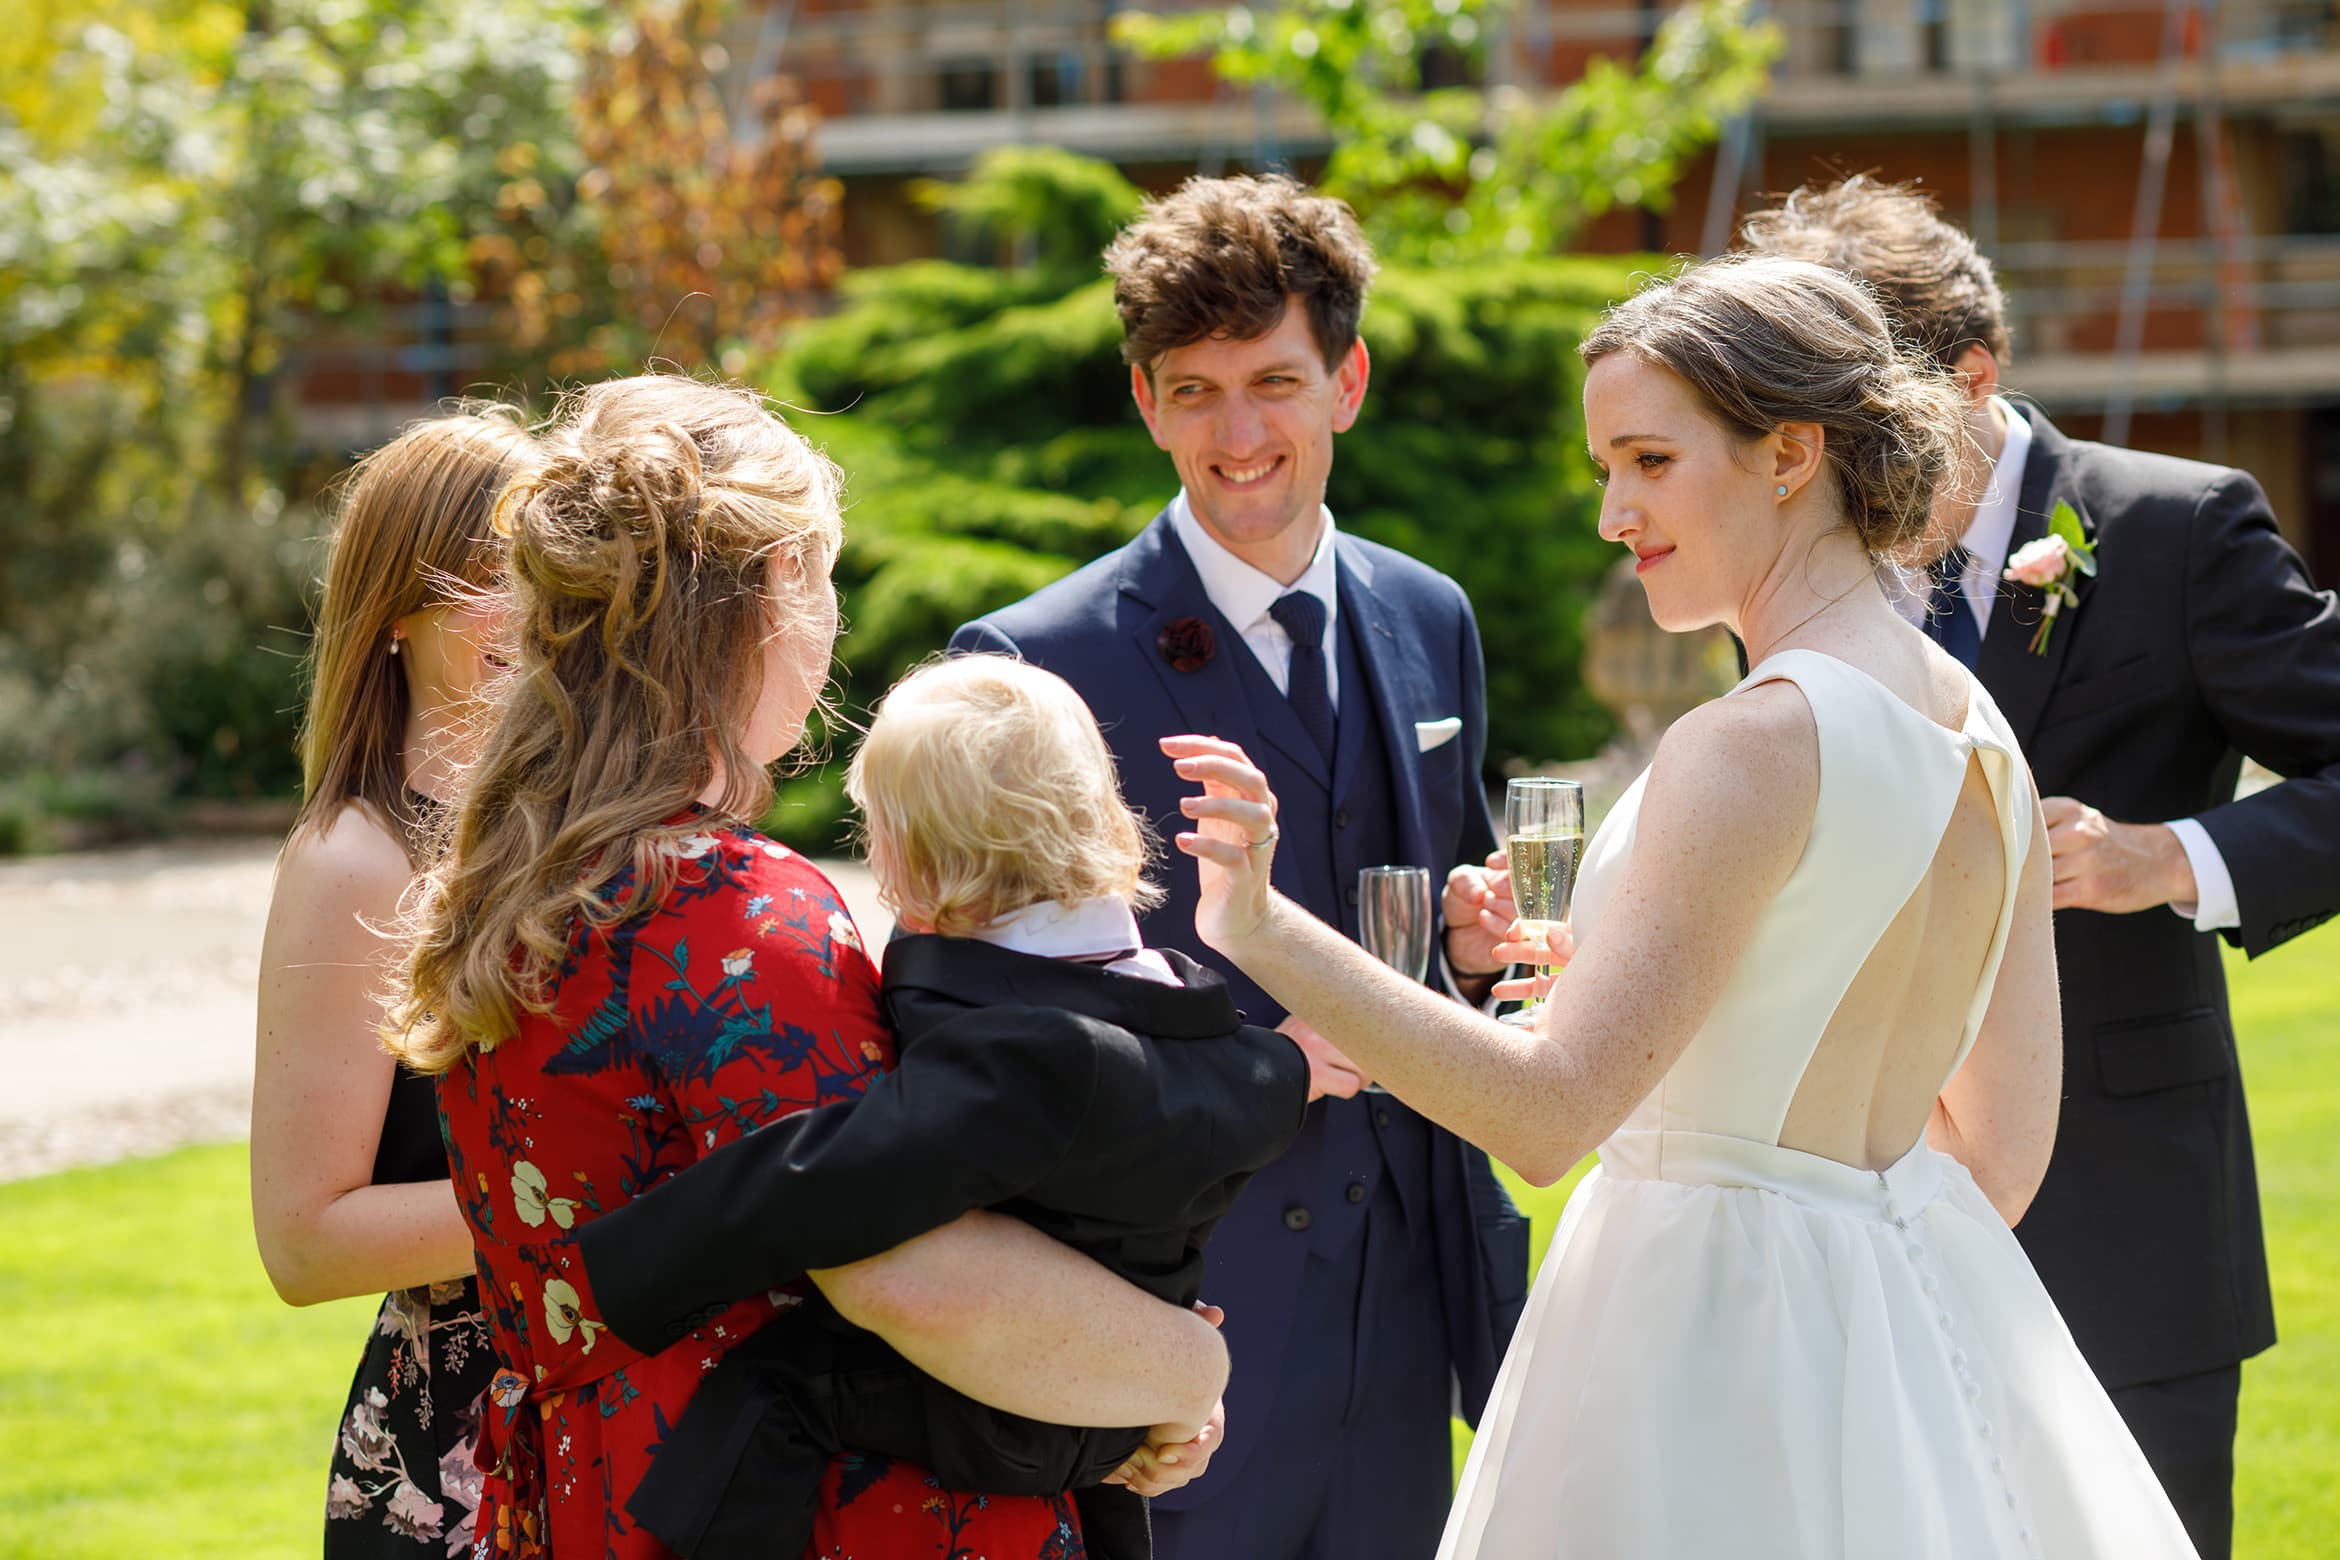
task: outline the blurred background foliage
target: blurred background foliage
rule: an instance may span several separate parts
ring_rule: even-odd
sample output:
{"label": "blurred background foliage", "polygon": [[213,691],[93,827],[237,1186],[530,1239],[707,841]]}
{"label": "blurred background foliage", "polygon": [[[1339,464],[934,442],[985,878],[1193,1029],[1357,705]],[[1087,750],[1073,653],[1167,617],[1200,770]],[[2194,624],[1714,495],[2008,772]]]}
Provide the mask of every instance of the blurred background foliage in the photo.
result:
{"label": "blurred background foliage", "polygon": [[639,368],[653,353],[693,369],[743,371],[793,317],[821,305],[837,273],[838,189],[812,163],[813,119],[776,79],[738,116],[719,99],[721,0],[643,5],[615,24],[586,0],[5,0],[0,5],[0,850],[147,828],[177,799],[282,797],[298,789],[291,737],[321,534],[330,523],[330,480],[357,454],[301,435],[280,386],[303,350],[369,338],[398,309],[491,302],[490,355],[478,391],[537,403],[550,385]]}
{"label": "blurred background foliage", "polygon": [[[850,474],[845,716],[957,626],[1127,539],[1169,497],[1173,476],[1132,411],[1098,251],[1143,198],[1114,168],[1046,148],[1009,149],[922,195],[962,233],[990,236],[998,266],[922,262],[846,275],[838,252],[839,187],[818,170],[816,117],[782,76],[732,94],[723,0],[0,0],[0,852],[156,828],[191,799],[289,797],[300,666],[332,480],[356,454],[299,427],[283,387],[305,352],[380,335],[386,318],[424,305],[492,312],[487,363],[464,388],[546,409],[559,386],[657,364],[748,379],[781,394]],[[1608,728],[1577,681],[1581,612],[1604,560],[1578,422],[1575,342],[1597,310],[1632,287],[1630,264],[1553,258],[1607,204],[1657,204],[1685,156],[1758,87],[1773,41],[1736,0],[1704,0],[1672,21],[1637,68],[1603,67],[1555,100],[1420,90],[1421,41],[1469,51],[1501,0],[1290,1],[1122,25],[1132,47],[1208,53],[1223,76],[1301,96],[1332,121],[1340,148],[1321,178],[1355,203],[1390,261],[1366,320],[1377,372],[1364,423],[1343,441],[1330,499],[1346,526],[1414,552],[1465,582],[1487,628],[1495,758],[1579,756]],[[837,794],[827,769],[791,782],[787,832],[810,843],[835,839]]]}
{"label": "blurred background foliage", "polygon": [[1693,0],[1668,14],[1642,58],[1630,66],[1596,56],[1578,82],[1543,98],[1513,88],[1429,87],[1438,76],[1470,77],[1484,56],[1492,24],[1508,5],[1454,0],[1286,0],[1167,15],[1130,11],[1115,18],[1116,37],[1141,52],[1168,58],[1209,50],[1217,73],[1231,83],[1270,88],[1308,104],[1341,133],[1316,183],[1355,206],[1384,259],[1437,265],[1554,253],[1613,206],[1663,210],[1683,166],[1761,93],[1782,42],[1777,25],[1756,19],[1754,0]]}

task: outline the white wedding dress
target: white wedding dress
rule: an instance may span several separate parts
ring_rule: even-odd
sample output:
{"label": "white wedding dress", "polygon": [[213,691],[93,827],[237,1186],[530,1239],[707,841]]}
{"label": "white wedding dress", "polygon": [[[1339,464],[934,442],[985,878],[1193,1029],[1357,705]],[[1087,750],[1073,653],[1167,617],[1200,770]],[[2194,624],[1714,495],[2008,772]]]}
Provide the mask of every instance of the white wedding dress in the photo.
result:
{"label": "white wedding dress", "polygon": [[[1930,872],[1975,756],[1989,785],[2004,852],[2005,892],[1950,1072],[1974,1043],[2004,951],[2034,806],[2016,741],[1978,683],[1963,732],[1934,723],[1848,663],[1805,650],[1770,657],[1739,686],[1792,680],[1812,708],[1820,742],[1820,796],[1808,843],[1711,1015],[1661,1083],[1599,1151],[1600,1163],[1572,1195],[1481,1423],[1440,1549],[1442,1560],[1758,1560],[2151,1560],[2194,1555],[2180,1522],[2005,1223],[1960,1164],[1920,1140],[1882,1172],[1780,1146],[1781,1130],[1820,1040],[1878,940]],[[1574,903],[1579,944],[1591,944],[1633,846],[1642,782],[1634,784],[1589,845]]]}

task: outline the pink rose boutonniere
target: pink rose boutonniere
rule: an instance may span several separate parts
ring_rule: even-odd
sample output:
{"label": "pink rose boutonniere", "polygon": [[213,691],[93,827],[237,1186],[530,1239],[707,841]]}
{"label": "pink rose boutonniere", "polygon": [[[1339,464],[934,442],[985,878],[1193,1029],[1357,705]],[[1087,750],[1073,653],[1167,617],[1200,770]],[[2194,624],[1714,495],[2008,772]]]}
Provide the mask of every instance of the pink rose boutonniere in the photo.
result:
{"label": "pink rose boutonniere", "polygon": [[2017,550],[2003,570],[2003,579],[2040,590],[2044,598],[2042,617],[2028,647],[2034,656],[2043,655],[2057,618],[2064,606],[2078,607],[2077,579],[2096,575],[2095,544],[2089,539],[2078,514],[2069,502],[2058,500],[2051,514],[2049,533]]}

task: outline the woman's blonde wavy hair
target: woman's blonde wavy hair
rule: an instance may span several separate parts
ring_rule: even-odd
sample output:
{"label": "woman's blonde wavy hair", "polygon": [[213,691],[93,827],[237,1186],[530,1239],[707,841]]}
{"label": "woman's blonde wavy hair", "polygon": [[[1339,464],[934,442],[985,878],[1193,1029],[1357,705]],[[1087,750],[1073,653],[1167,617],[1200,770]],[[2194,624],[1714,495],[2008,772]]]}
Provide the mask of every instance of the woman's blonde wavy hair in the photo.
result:
{"label": "woman's blonde wavy hair", "polygon": [[304,796],[294,831],[325,829],[345,806],[360,805],[377,814],[419,864],[427,852],[424,824],[410,802],[404,758],[410,699],[400,660],[390,653],[394,623],[421,611],[457,603],[495,583],[503,550],[491,527],[497,497],[533,456],[534,445],[513,409],[484,404],[417,423],[357,463],[350,474],[330,544],[309,655],[309,687],[298,739]]}
{"label": "woman's blonde wavy hair", "polygon": [[885,696],[848,770],[847,793],[863,813],[862,827],[881,898],[900,920],[962,937],[995,918],[1046,901],[1069,905],[1117,894],[1142,910],[1160,902],[1161,889],[1144,878],[1151,851],[1145,825],[1123,801],[1112,756],[1087,705],[1062,677],[999,655],[969,655],[931,663],[910,673]]}
{"label": "woman's blonde wavy hair", "polygon": [[[580,924],[605,928],[664,897],[678,858],[670,843],[708,821],[685,816],[721,773],[719,821],[752,821],[770,807],[772,778],[743,748],[744,726],[760,695],[765,641],[828,618],[824,601],[841,537],[838,471],[754,393],[673,375],[643,375],[574,392],[539,439],[540,463],[506,489],[495,522],[508,544],[513,668],[454,825],[450,850],[417,888],[404,990],[394,993],[385,1035],[392,1053],[419,1072],[439,1073],[515,1032],[522,1011],[547,1011],[550,979]],[[612,896],[610,881],[631,868],[630,891]]]}

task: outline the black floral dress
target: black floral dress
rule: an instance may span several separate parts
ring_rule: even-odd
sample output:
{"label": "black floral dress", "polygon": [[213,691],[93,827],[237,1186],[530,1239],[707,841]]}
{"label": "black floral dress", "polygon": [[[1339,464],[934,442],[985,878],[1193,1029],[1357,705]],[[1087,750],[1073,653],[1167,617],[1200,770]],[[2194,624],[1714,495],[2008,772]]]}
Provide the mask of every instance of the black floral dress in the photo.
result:
{"label": "black floral dress", "polygon": [[[352,1382],[333,1457],[326,1507],[324,1554],[328,1560],[461,1556],[470,1550],[483,1477],[474,1464],[484,1394],[497,1369],[474,1277],[391,1292],[385,1297]],[[432,1081],[401,1070],[394,1080],[373,1168],[372,1184],[406,1184],[447,1179],[449,1170]],[[419,796],[407,798],[411,816],[399,820],[416,855],[438,817],[438,804]]]}
{"label": "black floral dress", "polygon": [[[474,1462],[483,1396],[497,1369],[474,1277],[397,1291],[386,1295],[353,1380],[333,1459],[327,1500],[324,1550],[327,1560],[462,1555],[469,1551],[482,1477]],[[373,1178],[376,1184],[444,1179],[448,1174],[432,1083],[401,1071],[393,1087]]]}

